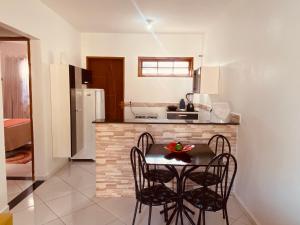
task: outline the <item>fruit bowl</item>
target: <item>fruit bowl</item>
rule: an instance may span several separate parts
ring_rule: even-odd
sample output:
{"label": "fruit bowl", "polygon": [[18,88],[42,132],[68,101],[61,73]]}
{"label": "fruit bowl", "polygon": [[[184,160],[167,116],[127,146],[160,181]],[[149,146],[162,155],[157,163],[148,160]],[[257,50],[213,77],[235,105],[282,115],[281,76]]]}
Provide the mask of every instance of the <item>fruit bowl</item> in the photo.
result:
{"label": "fruit bowl", "polygon": [[169,151],[173,153],[183,153],[191,151],[195,146],[193,145],[184,145],[179,142],[172,142],[170,143],[166,146],[164,148]]}

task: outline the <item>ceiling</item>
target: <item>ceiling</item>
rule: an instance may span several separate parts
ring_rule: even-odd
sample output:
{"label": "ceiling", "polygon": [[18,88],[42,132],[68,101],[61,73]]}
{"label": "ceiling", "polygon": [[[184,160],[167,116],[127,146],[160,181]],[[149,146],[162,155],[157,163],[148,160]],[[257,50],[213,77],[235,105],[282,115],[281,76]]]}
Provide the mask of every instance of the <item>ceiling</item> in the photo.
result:
{"label": "ceiling", "polygon": [[153,29],[155,32],[168,33],[203,33],[208,27],[224,9],[230,0],[40,0],[65,19],[81,32],[96,32],[131,33],[143,33],[148,31],[144,20],[149,19],[153,19]]}

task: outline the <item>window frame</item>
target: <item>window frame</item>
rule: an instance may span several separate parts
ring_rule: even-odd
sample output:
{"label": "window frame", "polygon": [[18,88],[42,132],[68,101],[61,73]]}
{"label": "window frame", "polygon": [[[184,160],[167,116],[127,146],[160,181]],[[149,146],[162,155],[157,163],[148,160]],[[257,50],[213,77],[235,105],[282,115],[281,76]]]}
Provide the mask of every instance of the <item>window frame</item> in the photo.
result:
{"label": "window frame", "polygon": [[[192,77],[193,71],[193,66],[194,58],[192,57],[138,57],[138,77],[170,77],[187,78]],[[142,72],[143,66],[143,62],[147,62],[147,61],[166,62],[182,61],[190,63],[189,64],[188,70],[189,68],[189,73],[186,75],[177,75],[171,74],[167,75],[151,74],[143,74]],[[181,68],[179,67],[174,67],[174,66],[171,68]],[[158,66],[155,68],[164,68],[162,67],[158,67]],[[167,67],[170,68],[172,67]]]}

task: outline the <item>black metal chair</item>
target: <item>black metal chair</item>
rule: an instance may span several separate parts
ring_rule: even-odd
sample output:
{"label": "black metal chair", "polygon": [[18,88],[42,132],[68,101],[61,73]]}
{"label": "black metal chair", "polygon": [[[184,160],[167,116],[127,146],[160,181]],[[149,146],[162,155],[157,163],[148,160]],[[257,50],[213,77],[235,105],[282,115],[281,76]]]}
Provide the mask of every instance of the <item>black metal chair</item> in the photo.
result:
{"label": "black metal chair", "polygon": [[[161,169],[156,166],[153,167],[155,168],[150,168],[148,173],[144,175],[146,176],[144,177],[151,181],[155,182],[162,183],[162,184],[170,182],[175,176],[170,170],[166,169]],[[145,155],[149,149],[150,145],[153,144],[154,144],[154,140],[151,134],[147,132],[145,132],[141,134],[138,140],[137,146],[143,153],[143,155]]]}
{"label": "black metal chair", "polygon": [[[208,183],[211,174],[210,169],[214,167],[214,175],[219,176],[221,178],[219,182],[215,188],[211,186],[205,186],[195,189],[189,191],[185,191],[186,183],[187,179],[185,179],[184,184],[184,199],[200,210],[199,212],[198,225],[200,225],[202,219],[203,225],[205,225],[205,211],[211,211],[215,212],[223,209],[224,216],[226,220],[226,224],[229,225],[229,222],[227,208],[227,203],[233,184],[236,175],[237,169],[237,162],[234,156],[228,153],[224,153],[215,157],[209,164],[205,169],[203,179],[204,183]],[[195,169],[198,167],[194,167],[186,172],[186,178]]]}
{"label": "black metal chair", "polygon": [[[194,172],[188,175],[188,178],[197,184],[201,185],[202,186],[206,186],[215,185],[220,182],[220,177],[216,174],[214,174],[214,169],[216,168],[212,168],[212,172],[206,174],[202,171],[200,171]],[[222,135],[218,134],[216,135],[215,135],[209,140],[208,144],[214,151],[215,155],[221,154],[225,153],[225,151],[231,154],[231,148],[230,143],[226,137]],[[204,176],[205,174],[205,178],[204,180]]]}
{"label": "black metal chair", "polygon": [[[133,220],[132,225],[136,224],[135,223],[138,206],[140,204],[149,205],[149,210],[148,225],[152,224],[151,223],[152,206],[163,206],[164,210],[165,221],[167,221],[168,217],[167,204],[176,201],[177,197],[176,193],[169,188],[162,184],[156,184],[150,181],[149,179],[145,178],[145,174],[149,173],[149,165],[147,165],[143,154],[136,146],[131,149],[131,163],[133,172],[135,188],[136,198],[136,203]],[[144,183],[146,180],[146,184]]]}

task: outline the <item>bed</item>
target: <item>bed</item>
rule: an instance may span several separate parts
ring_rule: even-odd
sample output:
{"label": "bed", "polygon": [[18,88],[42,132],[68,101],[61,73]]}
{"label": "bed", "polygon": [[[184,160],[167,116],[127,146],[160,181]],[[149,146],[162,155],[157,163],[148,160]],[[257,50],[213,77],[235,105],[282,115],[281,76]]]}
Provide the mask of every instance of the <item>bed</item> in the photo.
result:
{"label": "bed", "polygon": [[18,148],[27,144],[31,142],[31,119],[21,118],[19,119],[4,119],[4,125],[5,145],[5,151],[10,151]]}

